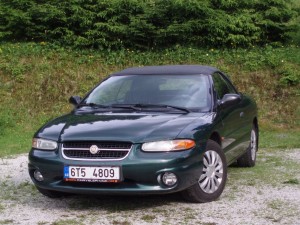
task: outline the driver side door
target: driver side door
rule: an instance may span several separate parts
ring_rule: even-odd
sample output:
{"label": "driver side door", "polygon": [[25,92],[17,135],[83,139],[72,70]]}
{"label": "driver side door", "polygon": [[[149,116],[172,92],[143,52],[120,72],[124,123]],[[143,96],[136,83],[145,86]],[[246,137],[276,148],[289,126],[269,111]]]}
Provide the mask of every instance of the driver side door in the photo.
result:
{"label": "driver side door", "polygon": [[[217,103],[217,115],[222,122],[222,126],[221,126],[219,131],[222,138],[222,148],[224,151],[228,163],[232,162],[238,157],[244,153],[248,145],[248,143],[244,141],[248,139],[248,134],[250,131],[247,126],[245,126],[246,121],[245,118],[245,110],[243,102],[243,98],[240,94],[241,100],[237,103],[222,107]],[[226,76],[220,73],[216,73],[212,75],[212,76],[216,98],[218,103],[221,101],[225,94],[235,94],[240,95],[237,91]]]}

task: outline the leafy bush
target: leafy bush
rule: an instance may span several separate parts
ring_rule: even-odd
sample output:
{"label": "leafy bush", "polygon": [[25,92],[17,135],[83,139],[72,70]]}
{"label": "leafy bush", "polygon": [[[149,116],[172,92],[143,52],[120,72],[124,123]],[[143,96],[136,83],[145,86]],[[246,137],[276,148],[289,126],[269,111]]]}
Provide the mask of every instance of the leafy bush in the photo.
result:
{"label": "leafy bush", "polygon": [[224,0],[175,0],[87,0],[0,0],[0,40],[7,41],[30,41],[49,42],[78,47],[106,49],[127,48],[151,48],[181,45],[234,47],[241,46],[248,46],[273,42],[279,43],[287,41],[291,32],[296,29],[290,21],[298,15],[297,11],[290,7],[290,0],[232,0],[228,1]]}

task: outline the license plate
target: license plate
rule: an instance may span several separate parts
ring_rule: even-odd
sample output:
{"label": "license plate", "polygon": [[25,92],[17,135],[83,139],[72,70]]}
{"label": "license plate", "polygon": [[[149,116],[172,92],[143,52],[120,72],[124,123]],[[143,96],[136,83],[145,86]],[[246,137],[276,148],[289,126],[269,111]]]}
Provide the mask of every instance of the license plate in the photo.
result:
{"label": "license plate", "polygon": [[94,167],[74,166],[65,166],[64,169],[64,180],[67,181],[91,182],[105,182],[116,183],[120,181],[120,167],[115,166],[107,167]]}

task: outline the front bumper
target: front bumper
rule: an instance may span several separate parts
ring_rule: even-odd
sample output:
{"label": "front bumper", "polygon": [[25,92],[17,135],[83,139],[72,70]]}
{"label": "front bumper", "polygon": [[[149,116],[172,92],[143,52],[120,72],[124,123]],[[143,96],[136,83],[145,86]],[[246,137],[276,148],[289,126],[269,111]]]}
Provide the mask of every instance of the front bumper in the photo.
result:
{"label": "front bumper", "polygon": [[[31,178],[35,185],[41,188],[51,190],[70,193],[83,194],[158,194],[178,192],[187,188],[198,182],[202,169],[202,156],[204,149],[198,146],[193,149],[179,152],[159,153],[146,153],[140,150],[140,145],[134,145],[132,150],[126,158],[120,161],[80,161],[70,160],[63,158],[60,150],[54,151],[44,151],[32,149],[29,155],[29,173]],[[68,182],[63,180],[64,168],[65,165],[78,166],[120,166],[122,173],[122,181],[119,183],[97,183],[75,182]],[[170,187],[163,184],[159,178],[159,176],[166,172],[172,172],[177,176],[178,180],[176,184]],[[34,170],[38,170],[44,175],[44,180],[40,182],[33,177]]]}

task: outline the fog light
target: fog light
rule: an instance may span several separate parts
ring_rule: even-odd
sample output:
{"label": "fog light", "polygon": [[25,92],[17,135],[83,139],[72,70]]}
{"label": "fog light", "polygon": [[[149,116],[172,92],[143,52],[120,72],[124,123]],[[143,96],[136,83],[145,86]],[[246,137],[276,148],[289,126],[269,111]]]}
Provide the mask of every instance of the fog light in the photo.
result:
{"label": "fog light", "polygon": [[38,181],[43,181],[44,180],[43,176],[39,170],[35,170],[34,173],[34,178]]}
{"label": "fog light", "polygon": [[162,177],[162,181],[165,185],[170,186],[172,186],[176,184],[177,182],[177,178],[175,174],[170,172],[165,172],[167,173],[164,173]]}

